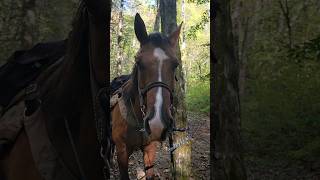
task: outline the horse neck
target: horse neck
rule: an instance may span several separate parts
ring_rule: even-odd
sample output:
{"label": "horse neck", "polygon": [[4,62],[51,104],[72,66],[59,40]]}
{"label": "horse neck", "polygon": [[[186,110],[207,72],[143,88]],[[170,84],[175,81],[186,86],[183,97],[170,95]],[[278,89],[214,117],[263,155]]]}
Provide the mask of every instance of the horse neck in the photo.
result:
{"label": "horse neck", "polygon": [[127,107],[132,108],[133,108],[134,112],[136,116],[141,117],[142,115],[140,110],[139,97],[138,87],[137,74],[137,67],[134,67],[134,68],[131,74],[132,77],[131,78],[124,89],[124,93],[123,94],[125,102]]}

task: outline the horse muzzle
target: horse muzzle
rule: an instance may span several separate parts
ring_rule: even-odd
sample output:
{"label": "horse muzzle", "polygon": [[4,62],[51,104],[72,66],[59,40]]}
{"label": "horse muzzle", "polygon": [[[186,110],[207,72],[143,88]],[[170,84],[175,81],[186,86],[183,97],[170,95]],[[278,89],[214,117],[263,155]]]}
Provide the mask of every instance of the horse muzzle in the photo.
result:
{"label": "horse muzzle", "polygon": [[161,119],[157,114],[151,113],[147,113],[147,115],[144,119],[144,124],[147,135],[149,136],[151,140],[160,141],[164,141],[169,131],[172,131],[173,117],[172,117],[170,112],[167,112],[164,117],[166,119]]}

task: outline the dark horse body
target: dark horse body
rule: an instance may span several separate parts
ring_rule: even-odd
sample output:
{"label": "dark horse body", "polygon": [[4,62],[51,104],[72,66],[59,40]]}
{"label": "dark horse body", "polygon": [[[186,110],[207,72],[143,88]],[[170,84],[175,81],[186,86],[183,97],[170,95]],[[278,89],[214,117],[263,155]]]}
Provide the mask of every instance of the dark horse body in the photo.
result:
{"label": "dark horse body", "polygon": [[155,33],[148,35],[146,29],[145,24],[138,13],[135,18],[135,33],[140,43],[140,48],[136,56],[135,65],[129,79],[118,92],[119,99],[117,104],[113,108],[111,113],[112,119],[112,138],[116,146],[117,158],[120,170],[121,179],[129,179],[128,170],[128,159],[134,150],[140,149],[143,152],[146,175],[146,179],[154,179],[153,165],[157,148],[157,142],[165,140],[167,136],[173,129],[172,104],[172,95],[174,87],[175,77],[175,68],[179,65],[176,53],[176,46],[178,41],[181,25],[168,37],[159,33]]}
{"label": "dark horse body", "polygon": [[[31,120],[23,123],[23,127],[12,146],[0,163],[0,179],[4,178],[8,180],[24,180],[57,179],[61,180],[84,179],[104,179],[103,166],[104,168],[104,161],[100,155],[101,145],[97,137],[99,137],[101,132],[97,130],[94,111],[93,91],[106,86],[107,80],[107,52],[106,54],[108,40],[107,31],[108,20],[110,19],[110,5],[109,1],[100,0],[92,1],[87,0],[81,4],[74,22],[73,28],[68,41],[68,48],[65,56],[65,60],[59,65],[51,67],[39,76],[36,81],[39,91],[38,97],[41,103],[37,110],[29,115]],[[50,167],[50,163],[43,166],[38,165],[42,163],[34,159],[35,153],[31,151],[37,148],[36,142],[29,138],[40,131],[44,133],[38,137],[40,142],[41,138],[48,137],[56,155],[54,157],[58,165],[54,167]],[[43,169],[51,169],[53,174],[38,171],[39,167]],[[39,157],[43,160],[54,161],[48,157]],[[40,128],[33,127],[33,124],[41,125]]]}

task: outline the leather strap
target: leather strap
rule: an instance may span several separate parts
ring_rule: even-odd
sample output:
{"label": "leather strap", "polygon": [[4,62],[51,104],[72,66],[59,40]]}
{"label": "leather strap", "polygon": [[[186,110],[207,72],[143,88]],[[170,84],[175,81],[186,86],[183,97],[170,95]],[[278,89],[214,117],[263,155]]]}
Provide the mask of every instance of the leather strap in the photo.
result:
{"label": "leather strap", "polygon": [[[147,84],[144,88],[140,88],[140,78],[139,74],[138,74],[137,73],[138,84],[139,102],[141,111],[142,111],[143,116],[145,116],[145,111],[144,113],[145,108],[144,101],[144,97],[148,91],[156,87],[162,87],[169,91],[170,96],[170,100],[171,106],[173,103],[173,96],[174,90],[170,89],[170,88],[167,84],[160,81],[151,82]],[[136,68],[137,66],[139,65],[135,64]],[[139,73],[139,70],[138,72]]]}
{"label": "leather strap", "polygon": [[146,171],[154,167],[154,165],[149,166],[145,167],[144,171],[145,170]]}

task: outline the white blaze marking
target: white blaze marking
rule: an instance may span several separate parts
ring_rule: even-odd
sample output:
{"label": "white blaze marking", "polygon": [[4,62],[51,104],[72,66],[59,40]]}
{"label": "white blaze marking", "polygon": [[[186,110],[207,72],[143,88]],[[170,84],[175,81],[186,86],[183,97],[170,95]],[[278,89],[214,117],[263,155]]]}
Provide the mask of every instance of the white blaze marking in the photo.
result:
{"label": "white blaze marking", "polygon": [[[162,104],[163,104],[162,89],[163,88],[159,87],[157,89],[156,100],[154,105],[155,109],[155,114],[151,121],[149,121],[150,128],[153,127],[160,131],[164,128],[162,123],[161,120],[160,116]],[[153,54],[156,59],[157,59],[158,63],[158,81],[162,82],[162,69],[163,61],[169,58],[161,48],[155,48]],[[156,129],[151,129],[151,131],[154,130]]]}

